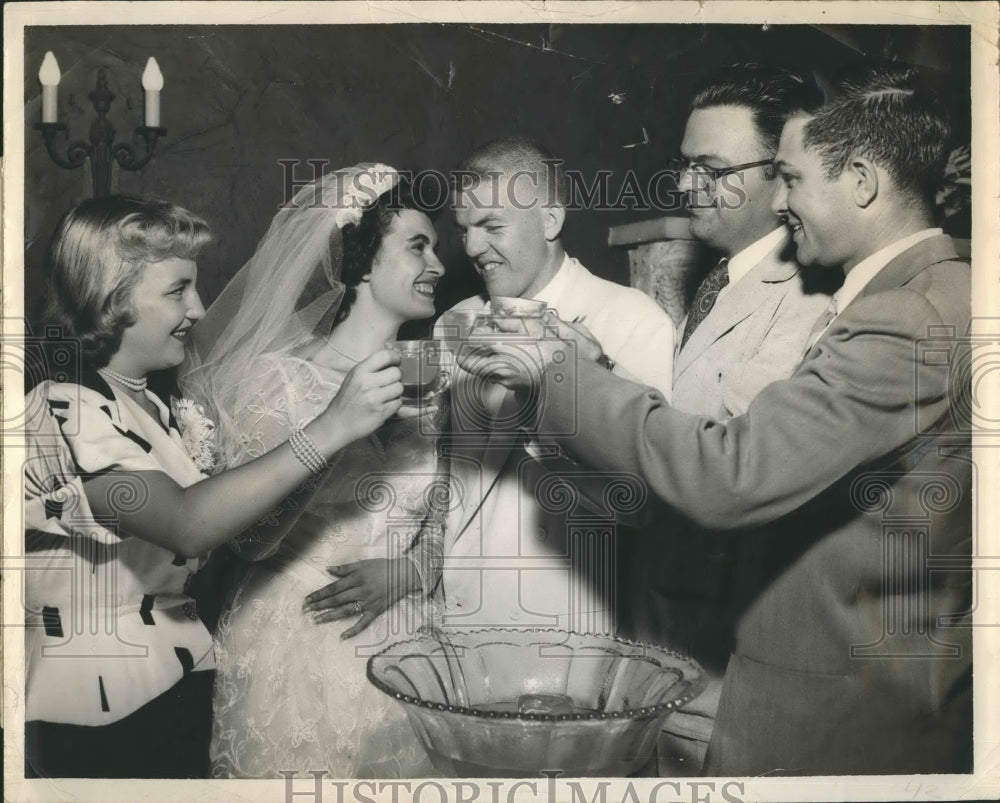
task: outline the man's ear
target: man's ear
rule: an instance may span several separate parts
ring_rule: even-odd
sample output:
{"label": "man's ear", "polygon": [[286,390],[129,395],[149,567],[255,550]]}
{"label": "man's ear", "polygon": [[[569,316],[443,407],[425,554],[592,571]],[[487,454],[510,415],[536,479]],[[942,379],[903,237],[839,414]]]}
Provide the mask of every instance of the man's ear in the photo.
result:
{"label": "man's ear", "polygon": [[566,212],[564,207],[558,204],[542,207],[543,221],[543,227],[546,240],[551,242],[559,238],[564,224]]}
{"label": "man's ear", "polygon": [[874,162],[866,157],[860,156],[852,156],[845,167],[845,172],[852,186],[853,199],[859,207],[866,208],[873,202],[878,195],[879,187],[879,174]]}

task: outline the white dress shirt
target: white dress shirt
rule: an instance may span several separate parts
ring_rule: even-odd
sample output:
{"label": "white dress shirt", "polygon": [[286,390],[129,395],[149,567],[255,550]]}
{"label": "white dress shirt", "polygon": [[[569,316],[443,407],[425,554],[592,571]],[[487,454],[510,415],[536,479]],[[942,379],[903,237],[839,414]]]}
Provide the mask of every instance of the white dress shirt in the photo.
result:
{"label": "white dress shirt", "polygon": [[729,283],[720,292],[720,296],[728,291],[733,287],[766,257],[774,251],[781,242],[787,238],[787,229],[783,224],[728,259]]}

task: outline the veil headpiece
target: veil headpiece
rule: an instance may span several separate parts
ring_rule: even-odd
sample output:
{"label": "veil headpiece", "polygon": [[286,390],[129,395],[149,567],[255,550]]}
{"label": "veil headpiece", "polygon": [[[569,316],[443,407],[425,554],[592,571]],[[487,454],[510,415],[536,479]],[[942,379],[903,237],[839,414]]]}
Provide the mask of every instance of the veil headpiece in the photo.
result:
{"label": "veil headpiece", "polygon": [[240,269],[193,330],[193,347],[179,379],[185,394],[206,405],[218,423],[222,465],[232,458],[229,447],[238,437],[231,417],[240,398],[240,387],[255,360],[265,353],[289,351],[316,336],[327,335],[346,291],[341,278],[343,248],[342,227],[359,221],[364,210],[399,182],[399,172],[385,164],[365,163],[332,172],[304,186],[280,209],[250,260]]}

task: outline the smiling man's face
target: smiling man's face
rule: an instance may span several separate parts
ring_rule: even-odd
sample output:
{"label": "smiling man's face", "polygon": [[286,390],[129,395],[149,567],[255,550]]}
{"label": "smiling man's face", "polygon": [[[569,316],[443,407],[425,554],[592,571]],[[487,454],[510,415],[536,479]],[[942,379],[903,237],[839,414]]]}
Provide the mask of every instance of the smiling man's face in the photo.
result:
{"label": "smiling man's face", "polygon": [[463,190],[455,199],[455,221],[465,252],[484,281],[490,296],[532,297],[551,280],[545,225],[545,211],[530,183],[522,177],[510,181],[501,176],[494,181],[482,180],[475,187]]}
{"label": "smiling man's face", "polygon": [[797,249],[796,258],[801,265],[850,268],[853,260],[855,234],[855,207],[851,194],[851,179],[846,170],[834,179],[827,179],[820,151],[805,149],[803,142],[804,130],[809,118],[804,116],[790,119],[784,127],[775,161],[778,177],[772,207],[776,214],[785,217]]}
{"label": "smiling man's face", "polygon": [[[717,182],[688,173],[680,177],[679,188],[686,192],[691,215],[690,232],[698,240],[730,257],[752,244],[778,227],[780,220],[771,212],[770,205],[774,184],[767,166],[757,166],[724,176]],[[724,168],[768,159],[771,155],[762,147],[751,109],[733,104],[694,109],[689,116],[680,148],[682,157],[689,162],[701,164],[711,168]]]}

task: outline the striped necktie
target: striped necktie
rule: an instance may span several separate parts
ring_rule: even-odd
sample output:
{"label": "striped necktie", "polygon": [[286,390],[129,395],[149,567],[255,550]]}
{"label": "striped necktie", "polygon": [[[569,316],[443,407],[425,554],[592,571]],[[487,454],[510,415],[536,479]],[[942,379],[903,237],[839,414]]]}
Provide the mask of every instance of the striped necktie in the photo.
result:
{"label": "striped necktie", "polygon": [[707,275],[699,287],[689,311],[681,342],[682,349],[694,331],[708,315],[715,304],[721,290],[729,284],[728,259],[724,257]]}

